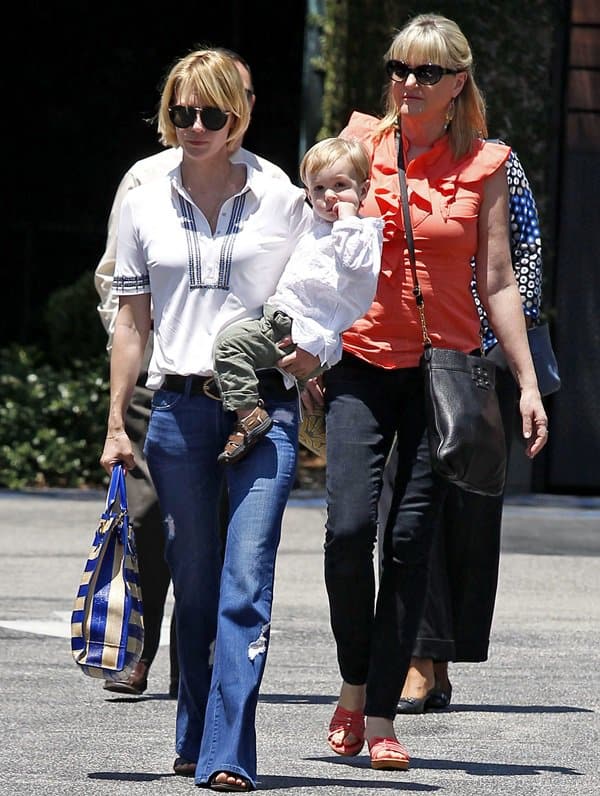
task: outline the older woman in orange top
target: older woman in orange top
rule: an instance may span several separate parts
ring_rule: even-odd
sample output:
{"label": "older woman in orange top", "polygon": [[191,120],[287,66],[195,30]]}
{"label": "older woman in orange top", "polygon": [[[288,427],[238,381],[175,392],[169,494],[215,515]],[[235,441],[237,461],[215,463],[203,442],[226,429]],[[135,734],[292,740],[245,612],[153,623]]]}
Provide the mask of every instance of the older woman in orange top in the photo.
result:
{"label": "older woman in orange top", "polygon": [[[511,264],[508,234],[508,195],[505,163],[510,149],[483,140],[487,135],[484,104],[472,74],[472,56],[467,40],[454,22],[438,15],[418,15],[395,36],[385,59],[389,79],[386,114],[381,120],[355,112],[341,136],[360,138],[372,155],[371,185],[363,209],[365,215],[382,216],[385,222],[382,264],[377,293],[369,312],[344,334],[344,358],[322,378],[327,412],[327,512],[325,554],[325,576],[342,683],[338,704],[329,727],[328,745],[339,755],[358,755],[367,739],[373,769],[407,769],[410,755],[395,735],[393,720],[412,652],[427,585],[427,565],[435,516],[445,486],[431,470],[427,444],[422,379],[418,366],[423,346],[402,217],[397,164],[397,145],[403,148],[419,278],[425,302],[429,334],[434,346],[472,352],[480,348],[478,315],[470,288],[471,258],[475,256],[478,290],[520,389],[520,409],[528,456],[535,456],[546,442],[547,421],[531,360],[519,294]],[[376,595],[373,559],[377,530],[377,508],[384,466],[395,434],[398,440],[399,462],[390,514],[385,533],[382,572]],[[312,384],[306,402],[319,401],[319,384]]]}

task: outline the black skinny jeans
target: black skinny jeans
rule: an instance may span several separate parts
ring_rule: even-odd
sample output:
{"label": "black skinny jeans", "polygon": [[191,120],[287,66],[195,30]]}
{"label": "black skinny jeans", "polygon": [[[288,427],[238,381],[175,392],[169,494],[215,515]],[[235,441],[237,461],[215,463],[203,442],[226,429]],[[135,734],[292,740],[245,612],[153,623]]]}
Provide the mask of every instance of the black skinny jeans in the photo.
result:
{"label": "black skinny jeans", "polygon": [[[325,548],[325,581],[329,599],[331,624],[336,644],[341,676],[347,684],[366,684],[366,715],[393,718],[412,653],[426,593],[428,562],[434,524],[446,485],[432,473],[427,445],[421,372],[416,368],[383,370],[345,353],[341,362],[325,374],[327,413],[327,514]],[[377,512],[384,468],[393,440],[397,433],[399,454],[394,493],[384,535],[382,568],[377,597],[375,593],[374,553],[377,537]]]}

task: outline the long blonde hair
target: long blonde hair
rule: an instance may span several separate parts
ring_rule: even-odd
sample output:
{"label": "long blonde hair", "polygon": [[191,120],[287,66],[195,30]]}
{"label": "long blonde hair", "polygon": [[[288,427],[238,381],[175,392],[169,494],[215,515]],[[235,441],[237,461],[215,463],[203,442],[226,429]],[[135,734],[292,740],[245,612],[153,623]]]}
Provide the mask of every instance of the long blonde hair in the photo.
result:
{"label": "long blonde hair", "polygon": [[178,146],[176,130],[169,116],[169,108],[177,100],[202,97],[205,102],[233,114],[233,122],[227,140],[227,152],[235,152],[239,148],[250,121],[250,109],[241,77],[234,60],[222,50],[214,49],[195,50],[177,61],[168,74],[163,86],[157,118],[160,141],[166,146]]}
{"label": "long blonde hair", "polygon": [[[487,137],[485,102],[473,76],[473,57],[468,41],[456,23],[446,17],[435,14],[421,14],[411,19],[395,36],[385,56],[385,61],[393,59],[409,63],[428,62],[467,73],[467,77],[461,92],[456,96],[454,114],[449,124],[448,130],[451,148],[456,160],[469,153],[476,139]],[[398,112],[393,96],[391,80],[385,98],[385,114],[379,125],[380,133],[398,124]]]}

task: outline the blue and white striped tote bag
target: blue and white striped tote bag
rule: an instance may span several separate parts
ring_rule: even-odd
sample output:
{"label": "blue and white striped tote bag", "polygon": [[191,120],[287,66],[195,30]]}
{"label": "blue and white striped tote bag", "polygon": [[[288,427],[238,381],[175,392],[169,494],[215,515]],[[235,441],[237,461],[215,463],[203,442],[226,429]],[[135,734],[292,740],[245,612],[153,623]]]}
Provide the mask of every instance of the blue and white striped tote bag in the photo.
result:
{"label": "blue and white striped tote bag", "polygon": [[132,529],[128,514],[124,470],[119,463],[113,469],[104,511],[101,517],[82,576],[71,618],[71,646],[74,659],[86,675],[107,680],[125,680],[140,658],[144,639],[142,597],[139,582],[138,563]]}

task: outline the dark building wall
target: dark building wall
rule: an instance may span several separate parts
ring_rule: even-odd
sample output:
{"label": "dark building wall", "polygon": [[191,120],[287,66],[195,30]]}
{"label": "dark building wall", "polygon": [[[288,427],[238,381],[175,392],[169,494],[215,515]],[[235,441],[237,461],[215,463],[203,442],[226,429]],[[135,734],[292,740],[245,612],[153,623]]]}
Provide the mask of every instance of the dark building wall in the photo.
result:
{"label": "dark building wall", "polygon": [[296,181],[300,116],[305,3],[292,0],[273,2],[236,0],[158,5],[128,1],[39,3],[26,0],[15,6],[5,74],[11,87],[5,94],[14,104],[9,117],[18,142],[9,152],[5,172],[8,211],[4,230],[8,246],[5,287],[10,298],[0,323],[0,345],[13,341],[34,342],[41,332],[40,314],[50,291],[70,284],[86,271],[92,271],[103,249],[106,224],[114,190],[127,167],[137,159],[159,150],[155,128],[143,120],[153,115],[158,100],[160,80],[174,60],[199,44],[228,47],[241,53],[252,66],[257,99],[251,126],[244,145],[278,163]]}
{"label": "dark building wall", "polygon": [[556,351],[562,378],[562,389],[551,399],[550,430],[545,476],[549,491],[600,495],[600,327],[598,321],[600,293],[600,269],[597,264],[600,239],[598,188],[600,181],[600,7],[597,0],[573,0],[570,4],[570,17],[564,43],[565,60],[562,107],[563,124],[556,195],[557,258],[554,278],[556,318],[554,326]]}

